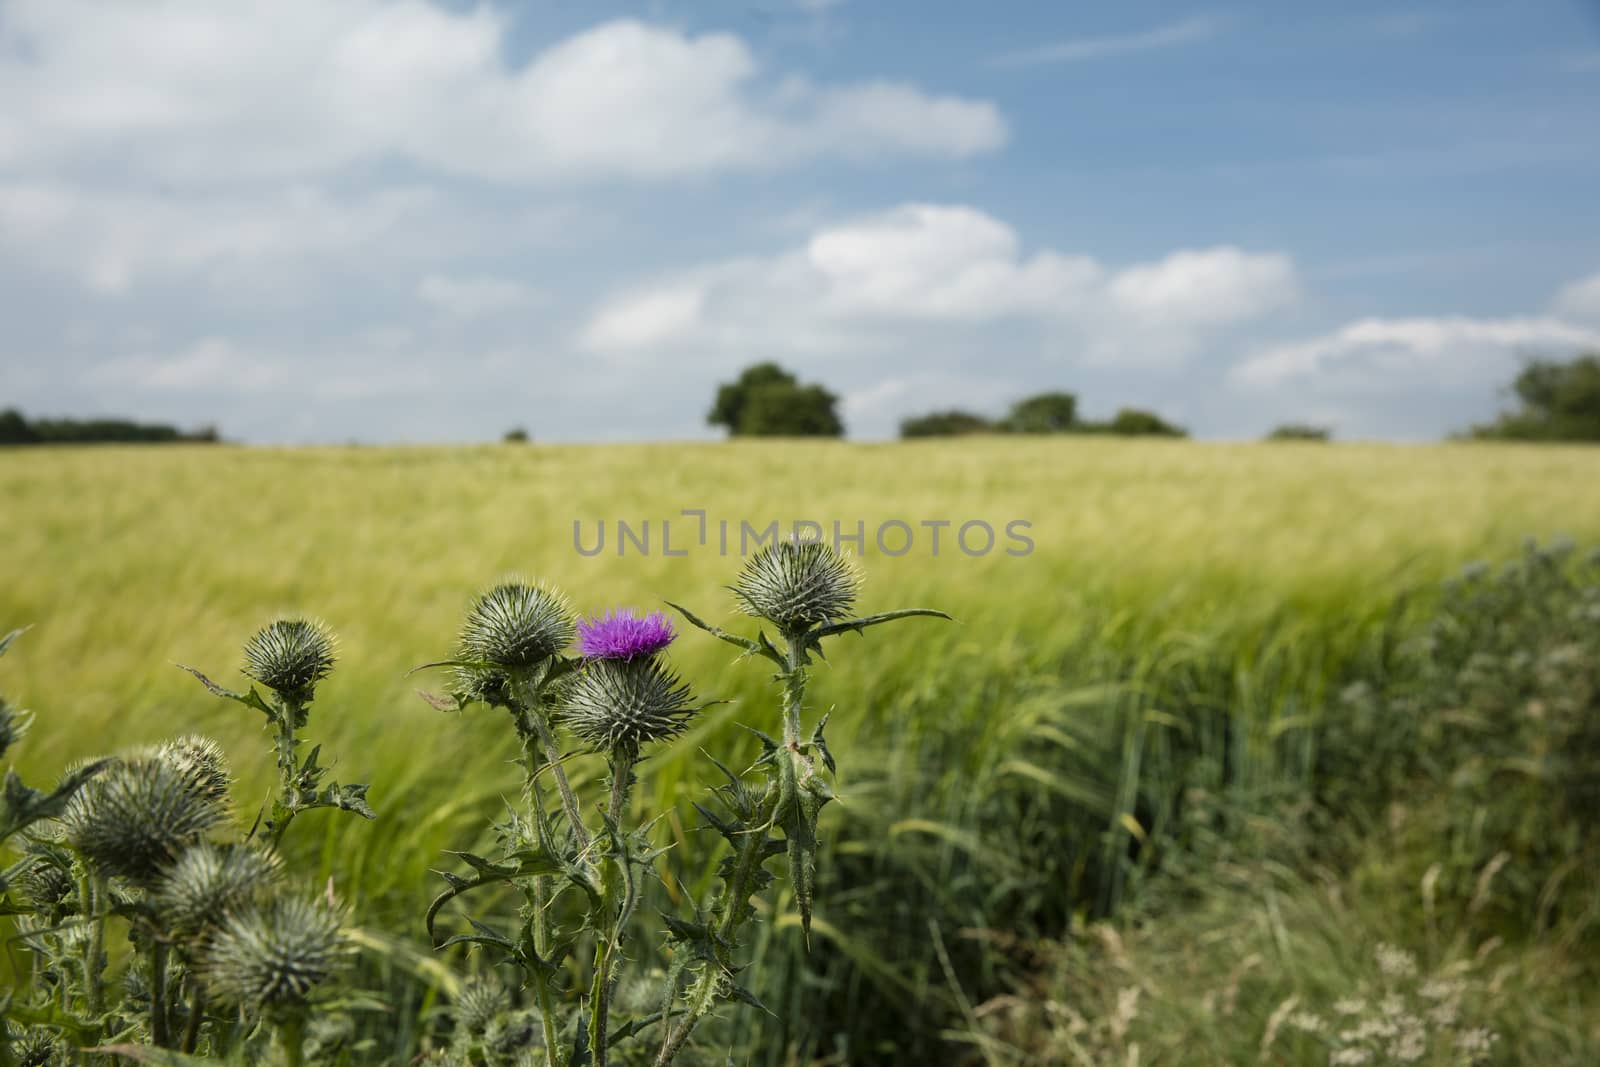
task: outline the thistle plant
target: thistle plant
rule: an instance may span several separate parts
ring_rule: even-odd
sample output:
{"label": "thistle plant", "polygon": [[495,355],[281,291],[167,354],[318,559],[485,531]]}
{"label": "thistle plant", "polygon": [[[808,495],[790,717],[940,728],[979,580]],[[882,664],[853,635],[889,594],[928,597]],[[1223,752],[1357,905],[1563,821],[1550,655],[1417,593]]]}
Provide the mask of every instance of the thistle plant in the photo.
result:
{"label": "thistle plant", "polygon": [[[752,902],[773,883],[766,861],[786,854],[790,885],[808,942],[815,885],[818,813],[834,794],[827,780],[836,766],[823,736],[826,714],[805,732],[807,669],[827,638],[914,615],[949,617],[924,608],[851,618],[860,580],[851,562],[821,543],[781,542],[751,558],[732,590],[739,608],[774,626],[777,642],[760,629],[753,638],[731,633],[671,604],[690,624],[778,667],[780,739],[752,727],[764,751],[743,775],[712,759],[725,781],[697,811],[731,848],[718,867],[720,887],[710,900],[688,899],[689,915],[661,914],[670,960],[653,1008],[619,1022],[612,1018],[631,926],[666,853],[652,841],[655,820],[631,821],[630,793],[654,751],[681,735],[706,706],[664,659],[678,632],[663,614],[616,610],[578,621],[561,595],[546,586],[512,581],[489,590],[471,604],[454,659],[428,665],[453,670],[449,697],[422,695],[447,712],[480,702],[507,710],[520,744],[525,803],[497,827],[498,856],[454,852],[471,873],[442,873],[447,886],[427,911],[426,926],[437,947],[467,944],[482,947],[519,969],[537,1001],[538,1034],[522,1050],[548,1067],[604,1066],[618,1042],[639,1042],[637,1054],[662,1067],[675,1061],[704,1017],[728,1002],[760,1003],[737,979],[739,932],[757,914]],[[480,887],[510,884],[520,894],[519,927],[507,931],[473,918],[469,932],[442,937],[435,927],[444,905]],[[457,1022],[466,1045],[452,1062],[499,1063],[507,1032],[485,1024],[483,996],[461,1002]],[[584,803],[567,772],[569,760],[603,759],[605,792]],[[557,739],[565,734],[578,747],[565,753]]]}
{"label": "thistle plant", "polygon": [[[257,819],[257,828],[276,849],[295,816],[315,808],[338,808],[371,820],[376,815],[367,800],[367,784],[322,783],[327,770],[319,765],[321,746],[313,746],[303,760],[297,754],[318,684],[331,672],[336,657],[333,633],[321,623],[302,618],[280,618],[257,632],[245,645],[243,674],[265,687],[271,695],[265,699],[254,686],[242,692],[225,689],[194,668],[178,665],[195,676],[212,693],[262,712],[272,730],[279,782],[276,797]],[[204,752],[188,752],[183,757],[203,764]]]}
{"label": "thistle plant", "polygon": [[[354,806],[366,787],[319,787],[316,749],[303,762],[293,753],[314,689],[331,667],[331,642],[319,627],[272,624],[246,646],[247,673],[271,689],[277,699],[270,704],[255,691],[233,695],[204,679],[209,689],[268,712],[280,766],[293,764],[292,791],[281,795],[242,840],[233,829],[232,776],[220,745],[192,734],[71,768],[52,792],[32,791],[8,775],[0,824],[21,855],[0,877],[0,904],[16,921],[19,945],[34,958],[22,988],[0,996],[0,1066],[65,1063],[68,1048],[81,1049],[79,1062],[106,1062],[111,1054],[147,1058],[136,1046],[168,1050],[158,1062],[201,1062],[177,1056],[205,1053],[215,1060],[258,1062],[269,1033],[277,1035],[282,1063],[299,1065],[317,990],[344,957],[346,940],[338,907],[309,901],[287,889],[276,847],[292,815],[311,806]],[[122,928],[135,952],[117,982],[110,970],[109,931]],[[0,734],[14,741],[25,718],[6,706],[0,708]]]}

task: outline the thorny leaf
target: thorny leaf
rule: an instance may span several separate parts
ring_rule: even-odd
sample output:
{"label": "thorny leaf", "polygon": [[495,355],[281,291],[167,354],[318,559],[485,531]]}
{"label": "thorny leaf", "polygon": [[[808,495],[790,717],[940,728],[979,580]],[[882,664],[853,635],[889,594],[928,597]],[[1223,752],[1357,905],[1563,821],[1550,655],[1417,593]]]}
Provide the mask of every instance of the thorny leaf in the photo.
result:
{"label": "thorny leaf", "polygon": [[197,669],[181,664],[174,664],[180,669],[192,674],[209,691],[217,696],[235,701],[262,712],[271,721],[276,721],[278,716],[276,711],[264,700],[252,685],[245,693],[227,689],[214,682]]}
{"label": "thorny leaf", "polygon": [[108,758],[92,762],[69,772],[49,794],[27,786],[13,770],[8,770],[0,794],[0,842],[42,819],[58,817],[65,809],[72,796],[90,780],[116,760]]}

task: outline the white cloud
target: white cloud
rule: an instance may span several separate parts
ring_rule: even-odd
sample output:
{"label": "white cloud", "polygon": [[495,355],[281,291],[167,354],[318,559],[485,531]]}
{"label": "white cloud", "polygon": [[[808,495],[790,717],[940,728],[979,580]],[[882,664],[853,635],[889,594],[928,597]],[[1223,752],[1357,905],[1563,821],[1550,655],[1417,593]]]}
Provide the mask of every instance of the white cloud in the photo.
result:
{"label": "white cloud", "polygon": [[420,298],[449,315],[462,319],[476,319],[516,309],[537,300],[536,292],[524,283],[511,279],[488,276],[448,276],[440,274],[430,274],[419,282],[417,291]]}
{"label": "white cloud", "polygon": [[663,178],[730,168],[761,169],[816,157],[904,155],[959,158],[994,149],[1006,141],[1005,121],[990,102],[929,94],[898,82],[818,87],[800,78],[772,84],[741,37],[726,33],[693,34],[632,20],[613,20],[553,44],[518,66],[508,61],[508,18],[488,4],[457,12],[420,0],[278,0],[270,4],[219,6],[209,0],[130,5],[116,0],[13,0],[0,10],[0,169],[118,166],[146,178],[188,186],[240,179],[300,180],[400,158],[432,171],[506,182],[581,180],[596,177]]}
{"label": "white cloud", "polygon": [[1389,319],[1371,318],[1354,322],[1321,337],[1268,349],[1236,366],[1230,376],[1236,384],[1257,388],[1298,386],[1381,392],[1420,385],[1478,388],[1505,380],[1519,353],[1549,349],[1567,349],[1600,344],[1600,332],[1549,318],[1480,319],[1461,317]]}
{"label": "white cloud", "polygon": [[615,297],[598,308],[579,338],[582,347],[599,352],[647,351],[670,347],[752,347],[851,354],[892,342],[905,328],[923,324],[969,329],[1006,320],[1032,322],[1074,339],[1085,360],[1107,362],[1171,363],[1181,360],[1214,331],[1267,314],[1295,299],[1294,266],[1287,256],[1246,252],[1230,247],[1176,252],[1160,261],[1112,271],[1090,256],[1045,250],[1027,255],[1010,226],[974,208],[956,205],[907,204],[887,212],[818,230],[802,246],[770,258],[740,260],[700,267]]}
{"label": "white cloud", "polygon": [[84,376],[87,384],[155,392],[255,392],[276,387],[284,382],[284,376],[275,363],[243,351],[228,339],[213,337],[199,340],[175,354],[164,356],[144,354],[117,358],[91,368]]}
{"label": "white cloud", "polygon": [[0,249],[66,274],[103,293],[122,293],[146,275],[168,276],[244,266],[270,260],[299,260],[302,265],[318,256],[348,249],[386,236],[436,205],[431,191],[417,188],[376,189],[358,197],[335,197],[312,187],[296,186],[274,193],[171,197],[119,189],[111,191],[58,182],[0,182]]}
{"label": "white cloud", "polygon": [[1600,272],[1567,284],[1559,291],[1552,303],[1553,312],[1580,320],[1600,322]]}
{"label": "white cloud", "polygon": [[1198,16],[1166,24],[1146,31],[1073,39],[1011,52],[995,57],[992,65],[1004,67],[1024,67],[1078,62],[1165,49],[1199,42],[1215,37],[1221,28],[1221,20],[1210,16]]}

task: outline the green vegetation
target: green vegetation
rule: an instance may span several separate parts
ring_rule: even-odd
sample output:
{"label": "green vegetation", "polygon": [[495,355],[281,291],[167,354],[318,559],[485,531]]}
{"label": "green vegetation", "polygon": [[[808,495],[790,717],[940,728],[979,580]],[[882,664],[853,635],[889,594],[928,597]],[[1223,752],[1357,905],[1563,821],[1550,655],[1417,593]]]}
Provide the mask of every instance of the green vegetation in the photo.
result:
{"label": "green vegetation", "polygon": [[1526,364],[1510,386],[1521,404],[1518,409],[1504,414],[1493,423],[1472,428],[1470,436],[1482,439],[1541,441],[1600,441],[1600,353],[1588,353],[1568,360],[1534,359]]}
{"label": "green vegetation", "polygon": [[1264,438],[1269,441],[1297,441],[1326,442],[1332,439],[1333,430],[1328,427],[1303,423],[1286,423],[1276,427]]}
{"label": "green vegetation", "polygon": [[1039,434],[1069,434],[1135,436],[1184,437],[1188,433],[1151,412],[1132,408],[1121,408],[1112,419],[1105,421],[1079,419],[1076,395],[1064,392],[1047,392],[1029,396],[1017,401],[1003,418],[996,420],[958,410],[936,412],[902,420],[899,433],[903,439],[983,433]]}
{"label": "green vegetation", "polygon": [[[1584,1063],[1596,1054],[1593,832],[1582,821],[1596,675],[1591,572],[1577,555],[1543,552],[1438,593],[1473,558],[1505,559],[1525,535],[1600,541],[1600,499],[1569,491],[1600,476],[1600,454],[1580,448],[1342,446],[1311,451],[1049,435],[881,446],[766,442],[680,447],[670,467],[650,448],[323,450],[37,450],[0,469],[0,492],[27,521],[10,524],[0,618],[37,624],[3,664],[5,693],[49,714],[15,753],[28,780],[45,781],[69,760],[198,729],[240,754],[261,746],[260,718],[209,697],[168,663],[237,664],[236,640],[273,610],[312,612],[340,630],[340,668],[318,685],[315,729],[340,781],[371,782],[375,822],[309,810],[285,839],[290,863],[347,900],[363,946],[349,983],[382,994],[382,1012],[353,1014],[356,1063],[398,1059],[447,1036],[437,1010],[485,960],[456,947],[434,957],[419,921],[448,848],[492,851],[494,820],[523,782],[503,716],[477,707],[444,717],[416,697],[406,670],[436,657],[486,574],[545,574],[590,597],[576,609],[689,602],[714,626],[737,618],[697,603],[733,569],[717,552],[717,520],[861,522],[1028,518],[1037,548],[1030,556],[882,555],[868,537],[861,611],[933,602],[961,622],[873,631],[862,654],[845,642],[812,669],[806,703],[829,718],[840,800],[821,813],[809,953],[794,895],[779,891],[748,929],[752,991],[779,1019],[746,1010],[706,1019],[694,1038],[707,1063],[882,1062],[1129,1062],[1250,1062],[1326,1063],[1332,1048],[1304,1028],[1356,996],[1370,1015],[1392,991],[1417,1016],[1449,980],[1459,1031],[1494,1030],[1493,1062]],[[674,845],[659,905],[716,888],[687,802],[725,779],[706,771],[700,748],[755,759],[762,745],[735,724],[777,728],[764,678],[728,646],[691,632],[673,649],[676,664],[719,704],[651,757],[632,810],[666,810]],[[574,551],[573,519],[672,520],[675,555]],[[237,761],[239,803],[278,791],[272,761]],[[583,756],[567,765],[576,789],[601,787],[605,761]],[[1415,977],[1384,971],[1380,942],[1412,955]],[[666,964],[647,936],[627,941],[641,969]],[[647,1010],[653,993],[622,983],[617,1011]],[[488,895],[474,917],[515,916],[517,899]],[[699,547],[683,508],[706,509],[712,532]]]}
{"label": "green vegetation", "polygon": [[838,398],[819,384],[802,385],[795,376],[773,363],[759,363],[746,368],[734,382],[720,385],[712,409],[706,418],[709,425],[725,427],[732,436],[839,437],[845,432],[836,410]]}
{"label": "green vegetation", "polygon": [[900,424],[900,436],[906,439],[922,437],[956,436],[968,434],[995,432],[992,424],[982,416],[959,410],[947,410],[904,419]]}
{"label": "green vegetation", "polygon": [[125,419],[105,418],[86,419],[52,418],[29,419],[16,409],[0,409],[0,445],[39,444],[215,442],[219,439],[218,431],[211,426],[187,434],[170,425],[140,423]]}

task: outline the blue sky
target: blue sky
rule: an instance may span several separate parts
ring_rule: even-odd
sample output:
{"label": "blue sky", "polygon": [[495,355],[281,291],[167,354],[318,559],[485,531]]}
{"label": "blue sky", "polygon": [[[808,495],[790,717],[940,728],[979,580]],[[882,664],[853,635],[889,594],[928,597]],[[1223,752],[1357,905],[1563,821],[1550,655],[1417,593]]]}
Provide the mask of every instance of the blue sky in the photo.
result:
{"label": "blue sky", "polygon": [[228,10],[202,0],[133,5],[82,0],[0,0],[0,403],[43,414],[117,413],[221,428],[247,441],[480,441],[522,424],[541,440],[699,438],[714,385],[753,360],[775,359],[839,392],[853,437],[887,437],[903,415],[956,406],[994,413],[1031,390],[1071,389],[1089,415],[1149,406],[1209,437],[1254,437],[1281,420],[1323,421],[1348,438],[1429,439],[1494,412],[1521,358],[1600,344],[1600,5],[1576,2],[1290,5],[896,3],[842,0],[485,4],[416,0],[289,0]]}

